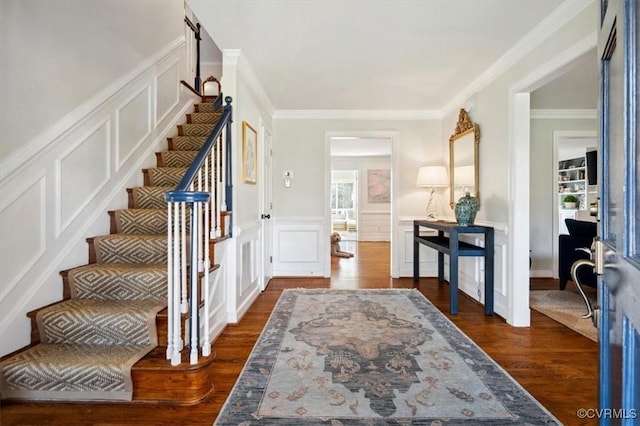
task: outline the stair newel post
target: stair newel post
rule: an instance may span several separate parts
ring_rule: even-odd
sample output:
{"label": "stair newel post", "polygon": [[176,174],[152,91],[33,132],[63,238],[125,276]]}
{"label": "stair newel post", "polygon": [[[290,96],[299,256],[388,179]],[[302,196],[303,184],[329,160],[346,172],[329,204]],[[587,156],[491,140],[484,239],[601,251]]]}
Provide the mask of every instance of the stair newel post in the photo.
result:
{"label": "stair newel post", "polygon": [[[231,106],[232,98],[230,97],[225,97],[226,104],[224,108],[225,111],[229,111],[230,117],[226,125],[225,150],[225,195],[226,211],[233,210],[233,206],[232,193],[233,189],[232,176],[232,143],[231,136],[232,138],[231,125],[233,122]],[[233,236],[232,225],[233,217],[230,215],[228,226],[229,232],[229,236]]]}

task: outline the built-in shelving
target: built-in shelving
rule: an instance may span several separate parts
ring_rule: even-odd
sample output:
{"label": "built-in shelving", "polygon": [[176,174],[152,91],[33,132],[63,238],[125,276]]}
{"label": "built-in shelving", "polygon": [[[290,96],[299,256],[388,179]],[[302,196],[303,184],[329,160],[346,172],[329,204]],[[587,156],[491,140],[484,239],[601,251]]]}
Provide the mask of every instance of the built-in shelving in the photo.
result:
{"label": "built-in shelving", "polygon": [[[558,169],[558,204],[560,209],[579,210],[586,210],[587,206],[587,175],[585,157],[576,158],[560,161]],[[578,200],[576,205],[572,207],[564,202],[564,198],[568,195],[574,195]]]}

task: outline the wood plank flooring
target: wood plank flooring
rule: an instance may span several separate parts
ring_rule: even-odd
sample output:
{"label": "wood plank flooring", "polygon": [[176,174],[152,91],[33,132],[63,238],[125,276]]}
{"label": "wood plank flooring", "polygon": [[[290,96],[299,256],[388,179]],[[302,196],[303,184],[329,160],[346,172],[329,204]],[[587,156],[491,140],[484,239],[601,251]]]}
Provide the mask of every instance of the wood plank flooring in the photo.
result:
{"label": "wood plank flooring", "polygon": [[[356,253],[354,258],[348,259],[332,258],[332,278],[278,278],[273,280],[238,324],[228,326],[214,344],[216,358],[212,365],[215,389],[207,399],[197,404],[188,406],[106,403],[102,404],[84,403],[67,404],[3,402],[0,408],[0,425],[211,425],[235,382],[283,288],[413,288],[412,278],[389,279],[389,244],[382,242],[342,242],[342,249]],[[530,393],[566,425],[580,425],[597,424],[596,420],[582,420],[575,415],[579,408],[597,408],[597,344],[539,313],[532,311],[532,328],[512,328],[499,316],[484,316],[482,307],[470,298],[460,297],[459,315],[446,315],[523,386]],[[448,285],[433,278],[420,280],[418,289],[443,312],[448,313]],[[532,280],[532,289],[557,289],[556,280]]]}

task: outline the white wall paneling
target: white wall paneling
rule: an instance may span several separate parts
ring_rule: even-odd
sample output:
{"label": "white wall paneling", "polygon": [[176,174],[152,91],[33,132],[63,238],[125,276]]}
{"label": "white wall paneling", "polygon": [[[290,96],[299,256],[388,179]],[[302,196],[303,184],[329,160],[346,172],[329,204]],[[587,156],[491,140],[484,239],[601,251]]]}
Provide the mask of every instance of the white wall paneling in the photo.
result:
{"label": "white wall paneling", "polygon": [[209,298],[210,308],[208,321],[210,326],[210,341],[214,341],[217,336],[223,331],[227,324],[227,300],[228,286],[227,284],[230,267],[229,263],[233,257],[230,253],[229,246],[233,245],[228,239],[215,244],[215,256],[214,263],[220,266],[209,275]]}
{"label": "white wall paneling", "polygon": [[[3,243],[0,249],[0,300],[4,300],[5,296],[15,288],[17,284],[43,254],[46,249],[46,179],[43,171],[14,188],[5,188],[0,194],[0,236]],[[19,241],[22,243],[14,245],[6,243],[10,241]],[[30,212],[29,220],[26,220],[25,212]]]}
{"label": "white wall paneling", "polygon": [[[401,219],[398,229],[399,229],[400,241],[402,245],[398,251],[399,255],[399,276],[404,277],[413,277],[413,220],[409,219]],[[419,247],[420,255],[420,277],[437,277],[437,251],[420,243]],[[422,233],[425,235],[437,235],[436,230],[431,230],[423,229]]]}
{"label": "white wall paneling", "polygon": [[277,218],[274,222],[273,230],[274,236],[274,251],[273,268],[274,276],[323,276],[323,250],[328,249],[329,235],[324,235],[324,220],[320,218],[313,219],[303,218]]}
{"label": "white wall paneling", "polygon": [[363,241],[390,241],[391,233],[391,215],[389,211],[363,211],[360,212],[360,217],[358,235],[358,240]]}
{"label": "white wall paneling", "polygon": [[[149,135],[151,131],[152,125],[151,121],[152,117],[151,110],[152,108],[151,87],[147,86],[141,88],[139,91],[125,101],[121,106],[117,107],[115,111],[116,134],[116,157],[118,161],[116,165],[116,170],[120,169],[123,165],[136,151]],[[175,84],[172,85],[175,91]]]}
{"label": "white wall paneling", "polygon": [[161,71],[155,81],[155,91],[156,95],[155,110],[155,120],[154,124],[165,119],[172,109],[176,107],[179,101],[179,92],[182,88],[182,86],[179,87],[172,83],[179,80],[179,74],[178,61],[176,60],[170,63],[165,69]]}
{"label": "white wall paneling", "polygon": [[256,222],[242,229],[237,228],[235,240],[237,244],[235,270],[236,272],[235,279],[228,283],[229,291],[234,293],[234,296],[229,298],[230,302],[229,304],[228,321],[234,323],[240,320],[260,293],[258,277],[258,252],[261,222],[257,221]]}
{"label": "white wall paneling", "polygon": [[110,166],[110,146],[111,142],[110,131],[110,118],[105,118],[94,128],[89,130],[88,134],[78,139],[64,152],[57,158],[55,163],[56,207],[57,216],[56,225],[56,237],[66,230],[70,223],[77,218],[98,193],[107,183],[111,177]]}
{"label": "white wall paneling", "polygon": [[[3,246],[1,271],[0,308],[2,315],[0,323],[0,356],[29,344],[30,324],[26,312],[62,299],[60,271],[84,264],[89,260],[86,238],[109,233],[109,219],[107,211],[127,207],[126,188],[142,184],[142,168],[155,165],[155,152],[166,149],[166,137],[176,133],[176,124],[184,121],[186,112],[192,109],[195,98],[181,89],[177,72],[184,57],[184,40],[172,42],[155,57],[144,59],[144,69],[139,68],[117,81],[117,87],[111,86],[66,115],[63,119],[12,156],[0,179],[0,216]],[[163,119],[157,122],[152,118],[156,110],[163,112]],[[153,105],[154,101],[161,102],[160,109]],[[31,150],[32,146],[42,147],[40,151]]]}

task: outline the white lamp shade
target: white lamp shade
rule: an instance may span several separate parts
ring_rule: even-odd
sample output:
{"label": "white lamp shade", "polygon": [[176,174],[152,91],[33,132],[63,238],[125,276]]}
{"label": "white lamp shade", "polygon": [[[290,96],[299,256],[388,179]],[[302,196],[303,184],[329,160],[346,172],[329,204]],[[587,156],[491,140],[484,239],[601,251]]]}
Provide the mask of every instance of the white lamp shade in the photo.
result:
{"label": "white lamp shade", "polygon": [[459,187],[473,187],[475,178],[474,173],[474,168],[473,164],[468,166],[459,166],[454,168],[454,186]]}
{"label": "white lamp shade", "polygon": [[446,168],[443,166],[424,166],[419,169],[416,181],[416,186],[421,187],[445,187],[449,185]]}

